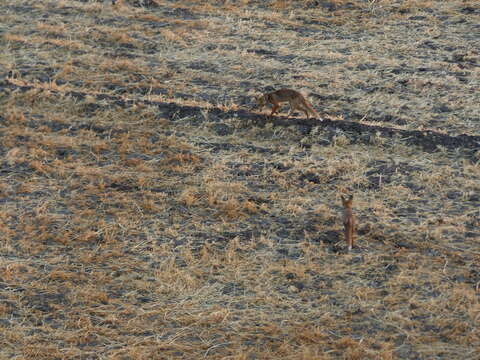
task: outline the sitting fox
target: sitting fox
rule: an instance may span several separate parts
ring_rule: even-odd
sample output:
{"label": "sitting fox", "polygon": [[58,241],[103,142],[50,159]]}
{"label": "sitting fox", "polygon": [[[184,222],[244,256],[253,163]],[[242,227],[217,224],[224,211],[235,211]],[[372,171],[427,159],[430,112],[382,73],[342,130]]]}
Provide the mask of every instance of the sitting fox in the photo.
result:
{"label": "sitting fox", "polygon": [[344,208],[343,215],[343,220],[345,237],[348,247],[348,251],[352,250],[354,243],[354,235],[356,223],[355,218],[353,214],[352,205],[353,195],[350,196],[347,201],[342,195],[341,197]]}
{"label": "sitting fox", "polygon": [[261,109],[268,104],[272,104],[272,110],[270,116],[273,116],[277,111],[280,106],[280,103],[288,102],[290,106],[290,111],[288,116],[291,116],[294,111],[297,110],[304,112],[309,120],[309,113],[313,114],[317,118],[323,121],[313,107],[311,106],[300,92],[290,89],[282,89],[261,95],[256,98],[257,102]]}

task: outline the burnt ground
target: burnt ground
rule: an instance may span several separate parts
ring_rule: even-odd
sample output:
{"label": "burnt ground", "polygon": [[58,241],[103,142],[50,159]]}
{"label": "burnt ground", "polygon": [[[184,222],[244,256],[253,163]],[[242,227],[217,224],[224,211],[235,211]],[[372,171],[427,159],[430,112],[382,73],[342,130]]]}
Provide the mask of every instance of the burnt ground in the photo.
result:
{"label": "burnt ground", "polygon": [[[33,2],[8,0],[0,5],[5,20],[0,25],[0,156],[0,357],[35,359],[159,359],[163,358],[264,359],[477,359],[480,346],[478,324],[480,313],[479,221],[480,195],[479,41],[480,7],[473,1],[182,1],[133,1],[103,2],[66,0]],[[305,93],[324,120],[280,117],[268,118],[252,105],[255,93],[289,86]],[[343,241],[340,194],[353,193],[358,225],[358,246],[348,254]]]}

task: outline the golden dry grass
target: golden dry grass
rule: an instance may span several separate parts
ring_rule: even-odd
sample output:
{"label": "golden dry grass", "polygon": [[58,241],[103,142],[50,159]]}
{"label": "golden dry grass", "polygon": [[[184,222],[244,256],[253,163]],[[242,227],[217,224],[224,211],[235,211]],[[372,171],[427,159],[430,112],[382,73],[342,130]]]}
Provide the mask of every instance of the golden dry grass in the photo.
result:
{"label": "golden dry grass", "polygon": [[[480,146],[474,147],[479,135],[479,42],[477,35],[480,10],[476,1],[179,1],[145,1],[145,8],[132,1],[105,2],[5,0],[0,6],[4,19],[0,25],[0,156],[0,358],[23,359],[477,359],[480,346],[480,232]],[[253,93],[288,86],[309,93],[311,102],[327,121],[318,124],[280,118],[266,122],[250,108]],[[354,209],[359,223],[358,246],[347,255],[342,237],[340,193],[355,193]]]}

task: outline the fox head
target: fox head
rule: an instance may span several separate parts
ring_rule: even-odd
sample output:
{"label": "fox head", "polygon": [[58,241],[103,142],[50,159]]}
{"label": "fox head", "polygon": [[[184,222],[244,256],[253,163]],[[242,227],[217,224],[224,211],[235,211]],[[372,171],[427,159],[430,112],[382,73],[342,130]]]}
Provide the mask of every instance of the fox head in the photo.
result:
{"label": "fox head", "polygon": [[260,107],[262,107],[266,105],[266,100],[265,95],[259,95],[255,97],[257,105]]}
{"label": "fox head", "polygon": [[343,195],[341,195],[342,203],[345,208],[350,208],[352,207],[353,195],[350,195],[348,199],[345,199]]}

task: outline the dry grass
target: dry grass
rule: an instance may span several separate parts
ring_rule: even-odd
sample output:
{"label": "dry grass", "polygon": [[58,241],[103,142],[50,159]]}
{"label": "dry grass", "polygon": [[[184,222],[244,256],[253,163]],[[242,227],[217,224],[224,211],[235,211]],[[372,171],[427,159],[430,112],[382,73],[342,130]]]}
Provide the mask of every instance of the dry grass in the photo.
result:
{"label": "dry grass", "polygon": [[[0,26],[0,108],[0,280],[0,358],[26,359],[477,359],[480,346],[480,253],[478,249],[480,216],[480,149],[440,144],[435,148],[413,146],[400,130],[429,130],[452,137],[462,133],[479,136],[479,43],[473,29],[478,29],[480,9],[475,1],[160,1],[145,1],[143,8],[128,0],[109,2],[5,0],[0,6],[5,19]],[[253,93],[283,86],[305,91],[326,122],[312,127],[293,120],[265,122],[250,108]],[[358,247],[347,255],[342,233],[340,193],[355,193],[354,209],[359,223]],[[392,137],[380,132],[359,133],[356,122],[390,128]]]}

